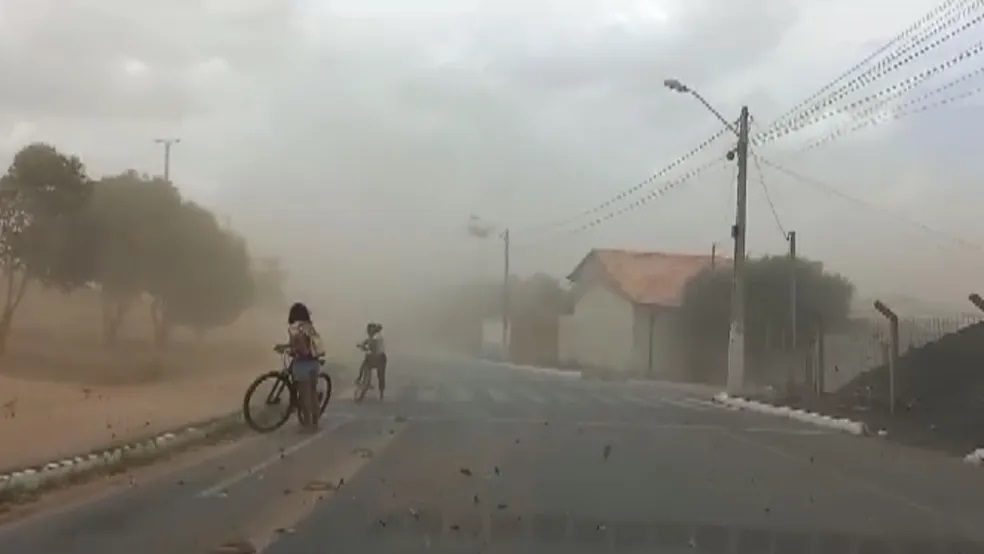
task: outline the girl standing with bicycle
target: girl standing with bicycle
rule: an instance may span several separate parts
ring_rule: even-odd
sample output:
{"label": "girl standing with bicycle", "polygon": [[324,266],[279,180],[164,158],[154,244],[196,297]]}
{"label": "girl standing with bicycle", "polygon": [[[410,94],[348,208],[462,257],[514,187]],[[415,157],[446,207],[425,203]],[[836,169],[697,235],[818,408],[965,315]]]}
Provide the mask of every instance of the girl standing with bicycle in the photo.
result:
{"label": "girl standing with bicycle", "polygon": [[312,322],[309,310],[304,304],[298,302],[291,306],[288,318],[289,345],[293,355],[291,371],[298,388],[299,410],[305,415],[300,419],[307,430],[317,431],[320,412],[317,400],[316,384],[320,368],[319,358],[324,355],[321,339]]}

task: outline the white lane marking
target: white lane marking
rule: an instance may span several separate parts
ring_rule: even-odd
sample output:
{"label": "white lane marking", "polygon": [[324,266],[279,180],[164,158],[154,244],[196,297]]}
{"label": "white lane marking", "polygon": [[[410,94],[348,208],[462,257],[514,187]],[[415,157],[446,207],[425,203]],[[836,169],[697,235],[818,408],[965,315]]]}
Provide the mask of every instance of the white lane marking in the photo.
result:
{"label": "white lane marking", "polygon": [[231,476],[200,492],[197,496],[201,498],[207,498],[217,496],[241,481],[267,468],[288,456],[299,451],[329,433],[334,431],[353,420],[352,416],[339,415],[339,419],[322,428],[319,432],[292,445],[264,460],[258,464]]}
{"label": "white lane marking", "polygon": [[468,402],[473,397],[472,391],[468,389],[463,386],[458,385],[451,388],[451,397],[454,402]]}
{"label": "white lane marking", "polygon": [[436,402],[437,398],[437,390],[431,387],[418,387],[417,392],[417,397],[418,401],[423,402]]}
{"label": "white lane marking", "polygon": [[485,390],[495,403],[504,403],[508,400],[507,395],[498,389],[494,388],[489,388]]}

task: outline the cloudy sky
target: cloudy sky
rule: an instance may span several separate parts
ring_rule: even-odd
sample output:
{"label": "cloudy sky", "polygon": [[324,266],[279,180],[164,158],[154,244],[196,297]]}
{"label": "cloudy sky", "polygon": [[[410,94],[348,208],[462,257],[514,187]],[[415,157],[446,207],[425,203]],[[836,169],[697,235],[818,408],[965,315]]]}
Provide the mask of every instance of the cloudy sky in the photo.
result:
{"label": "cloudy sky", "polygon": [[[706,252],[716,240],[726,252],[734,199],[734,167],[723,162],[639,209],[583,232],[522,232],[578,213],[645,179],[721,127],[695,99],[665,90],[661,81],[674,76],[698,90],[731,119],[747,103],[757,125],[764,126],[933,8],[937,0],[184,0],[0,0],[0,160],[8,160],[24,143],[41,139],[82,157],[94,176],[131,168],[160,174],[163,155],[154,137],[181,137],[173,152],[172,178],[187,196],[206,204],[249,238],[255,253],[282,255],[298,292],[337,287],[359,296],[357,283],[369,275],[387,275],[375,288],[496,274],[502,256],[495,241],[469,238],[464,228],[470,214],[514,230],[516,272],[565,274],[592,246]],[[828,127],[762,147],[760,154],[858,197],[871,206],[846,201],[762,168],[783,226],[799,232],[801,252],[851,276],[866,293],[900,292],[956,302],[984,278],[984,252],[934,235],[912,221],[984,245],[979,129],[984,108],[978,98],[865,130],[804,154],[796,149]],[[749,181],[749,249],[753,255],[786,249],[753,166]],[[866,90],[873,92],[959,53],[971,39],[961,36]],[[731,144],[724,137],[679,169],[679,174],[724,154]],[[948,72],[932,85],[981,66],[975,57]]]}

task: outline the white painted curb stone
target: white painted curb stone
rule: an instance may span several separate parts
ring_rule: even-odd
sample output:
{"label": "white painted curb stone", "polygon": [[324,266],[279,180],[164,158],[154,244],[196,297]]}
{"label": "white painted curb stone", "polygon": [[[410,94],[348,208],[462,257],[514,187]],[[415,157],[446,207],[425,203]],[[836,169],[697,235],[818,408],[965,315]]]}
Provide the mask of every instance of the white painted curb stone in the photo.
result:
{"label": "white painted curb stone", "polygon": [[792,408],[784,406],[777,406],[753,400],[730,396],[723,392],[713,396],[714,401],[724,405],[761,413],[783,417],[809,424],[857,435],[865,435],[865,424],[844,418],[837,418],[817,413]]}

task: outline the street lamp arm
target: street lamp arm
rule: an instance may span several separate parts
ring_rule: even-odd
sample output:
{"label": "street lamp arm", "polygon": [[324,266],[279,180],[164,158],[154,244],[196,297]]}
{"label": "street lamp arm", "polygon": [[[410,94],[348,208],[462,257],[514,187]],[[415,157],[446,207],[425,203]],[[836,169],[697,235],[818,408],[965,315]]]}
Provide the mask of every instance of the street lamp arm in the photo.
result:
{"label": "street lamp arm", "polygon": [[739,130],[719,112],[701,95],[693,89],[687,89],[687,91],[697,99],[710,111],[730,130],[736,135],[740,135]]}

